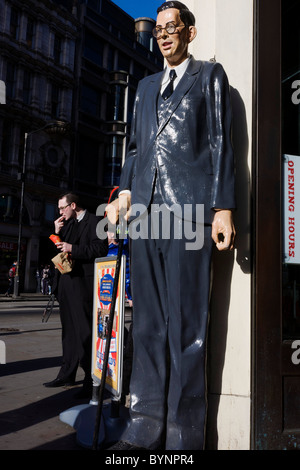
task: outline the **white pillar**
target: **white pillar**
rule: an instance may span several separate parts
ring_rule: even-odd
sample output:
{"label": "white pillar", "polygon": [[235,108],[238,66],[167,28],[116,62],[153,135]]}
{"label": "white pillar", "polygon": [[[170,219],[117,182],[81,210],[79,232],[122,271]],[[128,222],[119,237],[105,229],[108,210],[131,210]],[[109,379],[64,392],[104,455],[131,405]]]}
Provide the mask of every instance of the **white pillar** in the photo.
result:
{"label": "white pillar", "polygon": [[[185,0],[184,2],[195,15],[198,35],[190,46],[190,51],[196,59],[207,60],[214,58],[222,64],[228,76],[231,89],[233,116],[233,139],[236,161],[236,182],[237,210],[234,216],[238,235],[234,253],[216,253],[214,260],[214,282],[212,292],[212,299],[209,348],[208,353],[209,379],[209,409],[207,426],[208,442],[213,448],[233,450],[250,448],[251,417],[250,413],[251,399],[251,301],[250,246],[250,199],[252,114],[253,39],[253,0]],[[218,436],[216,441],[213,436]]]}

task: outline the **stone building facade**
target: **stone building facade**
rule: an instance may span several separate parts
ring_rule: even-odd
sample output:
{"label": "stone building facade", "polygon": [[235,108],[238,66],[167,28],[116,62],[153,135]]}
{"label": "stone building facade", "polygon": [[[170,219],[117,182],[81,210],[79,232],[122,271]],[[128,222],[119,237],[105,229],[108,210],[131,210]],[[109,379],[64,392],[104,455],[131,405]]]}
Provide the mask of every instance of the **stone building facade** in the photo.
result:
{"label": "stone building facade", "polygon": [[[33,291],[36,287],[35,272],[41,265],[50,263],[54,248],[48,238],[57,214],[57,198],[64,191],[71,189],[79,193],[90,210],[95,211],[97,206],[106,201],[112,188],[117,185],[130,127],[133,99],[139,78],[162,69],[162,60],[149,35],[153,25],[153,20],[145,18],[136,21],[109,0],[27,0],[0,0],[0,80],[6,84],[6,103],[0,105],[0,293],[5,292],[9,265],[20,255],[20,291]],[[24,193],[22,224],[19,217],[23,189]]]}

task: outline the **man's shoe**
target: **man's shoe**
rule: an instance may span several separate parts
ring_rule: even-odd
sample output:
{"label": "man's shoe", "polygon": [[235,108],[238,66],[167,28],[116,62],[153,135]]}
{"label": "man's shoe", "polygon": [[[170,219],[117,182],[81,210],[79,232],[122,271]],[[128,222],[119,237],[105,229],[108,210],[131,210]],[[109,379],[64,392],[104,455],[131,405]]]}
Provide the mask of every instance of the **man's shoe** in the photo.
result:
{"label": "man's shoe", "polygon": [[70,386],[74,385],[74,381],[61,379],[57,378],[52,381],[44,383],[43,385],[48,388],[60,387],[65,386]]}
{"label": "man's shoe", "polygon": [[150,450],[142,447],[140,447],[125,441],[118,441],[118,442],[109,447],[107,450],[121,451],[134,450]]}

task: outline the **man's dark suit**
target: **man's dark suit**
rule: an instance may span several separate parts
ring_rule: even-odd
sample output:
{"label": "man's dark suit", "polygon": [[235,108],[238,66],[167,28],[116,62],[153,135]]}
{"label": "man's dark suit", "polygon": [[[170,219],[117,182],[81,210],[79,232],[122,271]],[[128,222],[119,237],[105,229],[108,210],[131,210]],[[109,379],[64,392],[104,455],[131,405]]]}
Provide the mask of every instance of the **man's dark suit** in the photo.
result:
{"label": "man's dark suit", "polygon": [[[163,74],[159,73],[140,81],[135,102],[134,115],[128,152],[121,176],[120,191],[127,189],[131,191],[131,204],[142,204],[148,208],[150,225],[152,208],[151,203],[163,203],[167,206],[193,204],[193,221],[197,204],[204,204],[204,245],[201,250],[189,251],[185,248],[186,240],[146,239],[132,239],[131,261],[132,265],[133,322],[134,355],[130,388],[131,398],[131,420],[123,440],[152,449],[162,445],[167,449],[202,449],[204,444],[206,408],[206,335],[208,320],[210,281],[210,266],[212,246],[211,227],[215,209],[231,209],[235,207],[234,188],[234,166],[231,139],[231,111],[228,81],[221,64],[197,61],[190,57],[189,65],[171,97],[165,104],[158,98]],[[167,349],[171,353],[167,361]]]}
{"label": "man's dark suit", "polygon": [[99,218],[87,211],[81,222],[71,219],[61,231],[60,234],[61,240],[72,244],[72,258],[74,262],[73,272],[64,274],[59,276],[57,296],[59,303],[62,327],[63,363],[57,378],[74,381],[79,363],[82,367],[86,375],[88,381],[91,377],[91,351],[92,329],[93,288],[94,268],[94,261],[96,257],[106,256],[107,252],[107,242],[99,239],[96,234],[96,228]]}

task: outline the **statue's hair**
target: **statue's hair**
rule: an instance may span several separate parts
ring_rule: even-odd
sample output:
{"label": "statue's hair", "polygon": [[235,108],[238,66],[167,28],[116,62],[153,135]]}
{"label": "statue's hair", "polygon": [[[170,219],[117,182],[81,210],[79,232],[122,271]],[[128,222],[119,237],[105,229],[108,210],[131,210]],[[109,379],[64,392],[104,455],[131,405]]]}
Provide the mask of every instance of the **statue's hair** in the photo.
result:
{"label": "statue's hair", "polygon": [[195,24],[195,18],[192,12],[182,3],[178,1],[166,1],[157,9],[157,13],[161,12],[170,8],[174,8],[179,10],[180,17],[185,26],[194,26]]}

